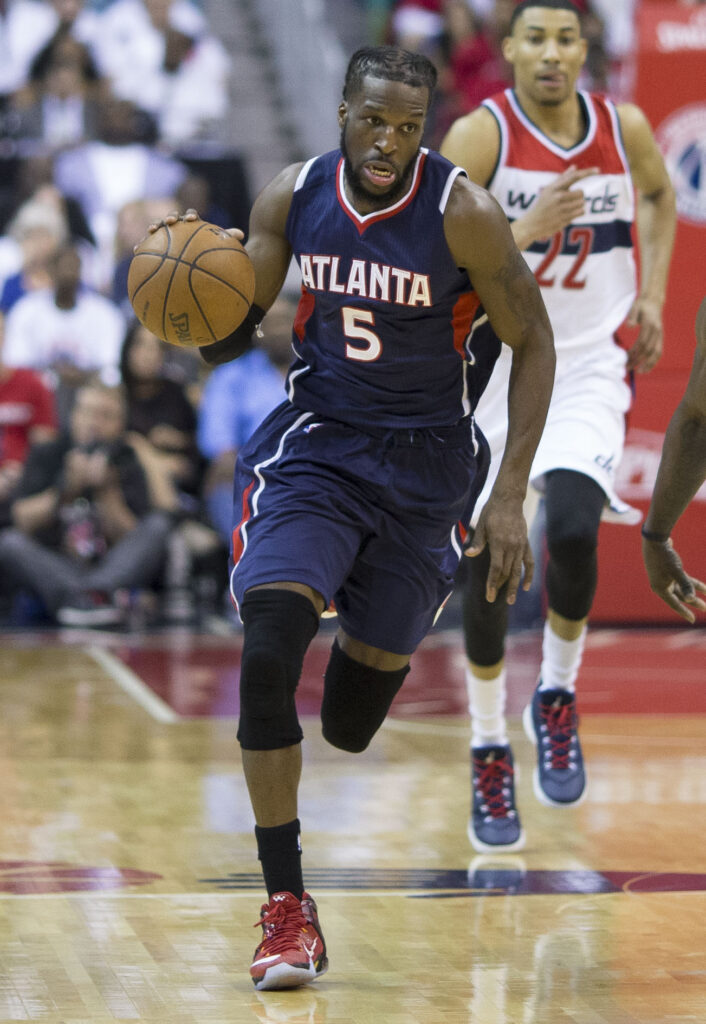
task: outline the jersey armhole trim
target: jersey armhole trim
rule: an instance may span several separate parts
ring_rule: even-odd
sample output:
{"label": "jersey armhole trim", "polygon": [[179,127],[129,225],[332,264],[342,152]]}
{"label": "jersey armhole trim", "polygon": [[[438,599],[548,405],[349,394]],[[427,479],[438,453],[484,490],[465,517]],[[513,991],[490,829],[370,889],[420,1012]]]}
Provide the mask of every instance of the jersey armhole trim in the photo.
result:
{"label": "jersey armhole trim", "polygon": [[319,157],[313,157],[306,162],[301,169],[296,179],[293,191],[295,192],[301,189],[305,182],[309,172],[312,166]]}
{"label": "jersey armhole trim", "polygon": [[482,104],[491,114],[495,120],[498,127],[499,135],[499,141],[498,152],[496,160],[490,176],[484,187],[490,189],[500,167],[504,165],[507,157],[508,143],[508,132],[506,123],[504,117],[496,103],[491,99],[485,99]]}
{"label": "jersey armhole trim", "polygon": [[443,190],[439,204],[439,210],[443,215],[447,205],[451,190],[456,179],[459,175],[466,177],[468,176],[463,168],[456,166],[451,170],[449,174]]}

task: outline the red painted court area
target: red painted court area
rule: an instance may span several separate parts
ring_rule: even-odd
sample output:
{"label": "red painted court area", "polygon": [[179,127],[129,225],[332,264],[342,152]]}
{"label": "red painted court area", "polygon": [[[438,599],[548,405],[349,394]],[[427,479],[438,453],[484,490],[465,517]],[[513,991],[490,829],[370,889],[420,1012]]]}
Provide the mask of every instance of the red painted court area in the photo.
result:
{"label": "red painted court area", "polygon": [[[580,711],[586,714],[706,714],[706,629],[652,629],[590,630],[578,685]],[[124,638],[113,652],[178,714],[187,717],[237,717],[241,635],[228,638],[196,635],[173,638],[161,635]],[[393,706],[392,714],[404,719],[432,715],[465,715],[467,708],[463,650],[459,632],[441,630],[430,635],[413,658],[411,671]],[[535,684],[540,662],[541,633],[527,632],[510,636],[508,651],[508,713],[519,714]],[[307,655],[297,698],[301,714],[318,714],[320,705],[322,682],[333,634],[317,637]]]}

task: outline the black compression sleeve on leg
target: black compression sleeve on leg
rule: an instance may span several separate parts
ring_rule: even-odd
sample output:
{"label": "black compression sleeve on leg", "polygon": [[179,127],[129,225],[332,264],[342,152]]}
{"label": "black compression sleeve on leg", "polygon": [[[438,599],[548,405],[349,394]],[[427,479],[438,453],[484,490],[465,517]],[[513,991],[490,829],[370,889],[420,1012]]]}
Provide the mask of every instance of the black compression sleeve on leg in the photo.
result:
{"label": "black compression sleeve on leg", "polygon": [[462,601],[464,636],[467,657],[473,663],[480,666],[492,666],[501,661],[505,653],[505,641],[508,624],[508,607],[506,601],[507,585],[501,587],[494,602],[488,602],[486,598],[486,586],[490,563],[490,555],[487,547],[475,558],[467,558],[465,568],[466,576],[463,588]]}
{"label": "black compression sleeve on leg", "polygon": [[549,557],[546,574],[546,584],[549,606],[556,613],[569,620],[578,621],[588,616],[597,585],[597,550],[599,525],[606,496],[601,487],[591,478],[582,473],[566,470],[556,470],[546,475],[545,497],[546,540]]}
{"label": "black compression sleeve on leg", "polygon": [[395,696],[401,687],[409,670],[408,665],[398,670],[385,671],[367,666],[349,657],[335,640],[324,678],[324,693],[321,712],[322,730],[325,739],[337,748],[356,753],[366,748],[384,720]]}
{"label": "black compression sleeve on leg", "polygon": [[240,680],[240,717],[238,737],[243,749],[256,750],[280,749],[301,742],[302,735],[297,716],[294,696],[301,672],[304,655],[319,626],[319,618],[311,601],[303,594],[283,589],[261,589],[248,591],[241,605],[244,633]]}

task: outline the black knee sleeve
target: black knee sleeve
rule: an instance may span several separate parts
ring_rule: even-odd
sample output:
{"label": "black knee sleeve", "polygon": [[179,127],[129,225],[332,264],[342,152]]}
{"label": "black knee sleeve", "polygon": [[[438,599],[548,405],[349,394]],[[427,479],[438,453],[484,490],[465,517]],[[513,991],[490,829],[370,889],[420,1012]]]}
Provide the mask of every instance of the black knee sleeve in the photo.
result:
{"label": "black knee sleeve", "polygon": [[468,659],[475,664],[481,666],[489,666],[497,664],[504,657],[506,636],[508,623],[508,607],[506,602],[507,584],[500,588],[494,602],[489,602],[486,598],[486,586],[490,563],[490,555],[487,547],[477,556],[467,560],[466,573],[462,596],[462,607],[465,645]]}
{"label": "black knee sleeve", "polygon": [[302,594],[285,590],[263,589],[247,592],[241,606],[241,614],[244,626],[244,638],[240,678],[240,715],[238,738],[243,749],[256,750],[280,749],[301,742],[302,734],[297,715],[294,696],[301,672],[304,655],[311,640],[318,630],[319,618],[310,600]]}
{"label": "black knee sleeve", "polygon": [[547,475],[545,496],[546,540],[549,557],[546,574],[546,588],[550,608],[565,618],[576,621],[588,617],[597,585],[597,549],[599,524],[606,496],[601,487],[592,479],[584,474],[567,470],[556,470]]}
{"label": "black knee sleeve", "polygon": [[408,665],[399,670],[385,671],[367,666],[349,657],[334,641],[324,680],[324,692],[321,713],[323,737],[335,747],[354,753],[364,751],[385,718],[395,696],[401,687],[409,669]]}

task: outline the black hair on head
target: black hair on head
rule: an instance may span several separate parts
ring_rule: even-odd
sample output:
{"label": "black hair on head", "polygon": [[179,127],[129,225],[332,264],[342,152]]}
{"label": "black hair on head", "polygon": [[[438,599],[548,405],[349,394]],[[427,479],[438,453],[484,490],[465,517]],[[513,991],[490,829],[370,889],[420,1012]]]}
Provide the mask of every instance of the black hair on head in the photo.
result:
{"label": "black hair on head", "polygon": [[521,0],[521,2],[514,8],[509,25],[508,34],[512,34],[515,25],[519,17],[529,8],[546,8],[556,10],[567,10],[576,14],[581,24],[581,12],[577,6],[570,0]]}
{"label": "black hair on head", "polygon": [[429,59],[423,55],[392,46],[363,47],[356,51],[350,59],[343,86],[343,97],[346,101],[361,88],[364,77],[369,76],[390,81],[398,81],[414,87],[427,87],[430,100],[437,81],[437,70]]}

